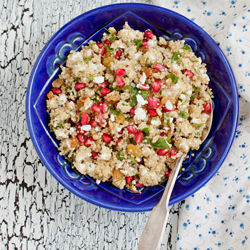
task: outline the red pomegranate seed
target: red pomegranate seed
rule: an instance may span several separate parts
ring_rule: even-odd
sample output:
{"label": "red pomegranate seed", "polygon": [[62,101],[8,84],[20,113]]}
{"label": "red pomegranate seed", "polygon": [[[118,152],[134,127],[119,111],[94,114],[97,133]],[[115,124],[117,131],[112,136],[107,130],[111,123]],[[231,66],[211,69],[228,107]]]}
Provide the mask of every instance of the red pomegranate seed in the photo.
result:
{"label": "red pomegranate seed", "polygon": [[103,48],[104,45],[101,43],[96,43],[96,44],[99,48]]}
{"label": "red pomegranate seed", "polygon": [[99,113],[97,116],[97,117],[101,124],[105,124],[104,123],[105,118],[104,118],[103,114]]}
{"label": "red pomegranate seed", "polygon": [[101,56],[103,56],[107,51],[107,50],[104,46],[101,50]]}
{"label": "red pomegranate seed", "polygon": [[169,172],[165,173],[165,175],[168,179],[170,177],[171,173],[171,171],[167,171]]}
{"label": "red pomegranate seed", "polygon": [[58,95],[62,93],[62,90],[57,88],[53,88],[52,86],[51,91],[54,93],[52,94]]}
{"label": "red pomegranate seed", "polygon": [[150,117],[157,117],[158,116],[157,112],[153,109],[149,109],[151,110],[148,110]]}
{"label": "red pomegranate seed", "polygon": [[104,42],[104,44],[109,45],[111,45],[111,41],[110,41],[106,39]]}
{"label": "red pomegranate seed", "polygon": [[149,97],[147,98],[148,104],[148,109],[157,109],[160,105],[160,101],[154,97],[152,98],[153,97]]}
{"label": "red pomegranate seed", "polygon": [[157,155],[164,156],[169,152],[169,149],[159,149],[157,153],[159,154]]}
{"label": "red pomegranate seed", "polygon": [[139,84],[139,89],[144,90],[149,90],[150,88],[151,87],[147,84]]}
{"label": "red pomegranate seed", "polygon": [[136,128],[134,126],[130,125],[128,125],[127,128],[128,132],[132,134],[136,134],[138,132]]}
{"label": "red pomegranate seed", "polygon": [[155,69],[162,72],[163,71],[165,70],[165,67],[159,63],[156,63],[154,66]]}
{"label": "red pomegranate seed", "polygon": [[177,149],[176,148],[172,148],[170,152],[170,157],[175,156],[177,153]]}
{"label": "red pomegranate seed", "polygon": [[77,126],[81,126],[81,122],[79,121],[74,124]]}
{"label": "red pomegranate seed", "polygon": [[116,79],[116,83],[117,83],[119,87],[124,88],[125,87],[125,83],[121,77],[119,76],[117,76]]}
{"label": "red pomegranate seed", "polygon": [[84,83],[76,83],[75,86],[75,90],[78,91],[86,87],[86,84]]}
{"label": "red pomegranate seed", "polygon": [[116,146],[118,146],[118,145],[122,140],[122,138],[119,138],[116,142]]}
{"label": "red pomegranate seed", "polygon": [[101,108],[99,104],[98,106],[97,102],[96,104],[93,104],[91,108],[93,112],[100,113],[101,112]]}
{"label": "red pomegranate seed", "polygon": [[84,143],[85,146],[87,147],[91,146],[91,145],[94,140],[92,137],[88,137],[88,139],[87,137]]}
{"label": "red pomegranate seed", "polygon": [[142,132],[138,132],[135,134],[135,138],[136,144],[140,144],[142,142],[144,135]]}
{"label": "red pomegranate seed", "polygon": [[91,119],[89,123],[92,127],[96,127],[100,124],[98,122],[93,119],[92,120]]}
{"label": "red pomegranate seed", "polygon": [[195,75],[194,74],[192,71],[186,69],[181,71],[183,72],[181,73],[185,74],[191,78]]}
{"label": "red pomegranate seed", "polygon": [[98,84],[99,87],[104,87],[108,86],[109,82],[108,84],[108,81],[104,81],[104,82]]}
{"label": "red pomegranate seed", "polygon": [[108,88],[102,88],[100,91],[101,95],[105,96],[111,92],[112,91]]}
{"label": "red pomegranate seed", "polygon": [[94,152],[91,152],[93,158],[97,158],[98,157],[98,153]]}
{"label": "red pomegranate seed", "polygon": [[153,92],[156,93],[158,93],[161,89],[161,81],[162,80],[158,79],[153,82],[152,83]]}
{"label": "red pomegranate seed", "polygon": [[148,40],[146,39],[144,39],[142,45],[144,48],[148,49],[149,47]]}
{"label": "red pomegranate seed", "polygon": [[172,110],[166,108],[166,106],[162,106],[162,110],[164,113],[167,112],[171,112],[176,110],[177,109],[173,106]]}
{"label": "red pomegranate seed", "polygon": [[81,114],[81,125],[87,125],[88,124],[90,119],[88,114],[84,112]]}
{"label": "red pomegranate seed", "polygon": [[101,112],[103,113],[107,113],[108,109],[108,105],[105,103],[104,102],[101,106]]}
{"label": "red pomegranate seed", "polygon": [[130,114],[135,115],[135,109],[133,108],[130,109]]}
{"label": "red pomegranate seed", "polygon": [[165,132],[161,132],[160,135],[162,137],[167,137],[168,135],[169,134]]}
{"label": "red pomegranate seed", "polygon": [[76,138],[77,138],[80,143],[84,143],[85,141],[85,136],[82,134],[77,134]]}
{"label": "red pomegranate seed", "polygon": [[120,132],[117,133],[122,134],[123,133],[123,129],[121,129]]}
{"label": "red pomegranate seed", "polygon": [[97,103],[100,107],[103,103],[102,99],[101,101],[98,101]]}
{"label": "red pomegranate seed", "polygon": [[111,142],[112,138],[111,136],[104,133],[102,136],[102,137],[104,141],[104,142],[108,143]]}
{"label": "red pomegranate seed", "polygon": [[142,184],[138,182],[135,184],[135,186],[136,188],[140,188],[144,187],[144,184]]}
{"label": "red pomegranate seed", "polygon": [[127,186],[128,185],[133,181],[134,177],[132,176],[128,176],[126,177],[125,178]]}
{"label": "red pomegranate seed", "polygon": [[211,113],[212,109],[211,103],[208,103],[204,104],[203,109],[204,107],[204,113]]}
{"label": "red pomegranate seed", "polygon": [[124,69],[118,69],[115,71],[115,75],[120,76],[124,75],[126,72],[126,70]]}
{"label": "red pomegranate seed", "polygon": [[120,57],[123,51],[124,50],[119,49],[116,53],[115,59],[116,58],[118,60],[120,60]]}
{"label": "red pomegranate seed", "polygon": [[152,31],[150,30],[146,30],[144,36],[146,37],[144,38],[150,39],[154,36]]}

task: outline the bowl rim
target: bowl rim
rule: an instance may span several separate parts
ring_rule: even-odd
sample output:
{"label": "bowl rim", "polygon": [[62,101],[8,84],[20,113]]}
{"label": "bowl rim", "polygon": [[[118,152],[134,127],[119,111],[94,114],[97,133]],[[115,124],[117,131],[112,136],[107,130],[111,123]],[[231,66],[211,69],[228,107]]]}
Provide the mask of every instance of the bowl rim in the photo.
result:
{"label": "bowl rim", "polygon": [[143,212],[152,210],[153,206],[143,207],[141,203],[137,208],[133,208],[121,206],[112,207],[108,204],[100,201],[101,200],[94,200],[86,196],[82,197],[74,188],[65,181],[60,178],[57,174],[55,168],[51,167],[45,156],[43,154],[38,144],[37,138],[36,138],[32,124],[31,114],[31,110],[34,106],[30,105],[31,91],[31,87],[35,77],[38,66],[40,62],[52,41],[59,35],[65,31],[71,24],[82,17],[94,14],[94,12],[103,11],[114,8],[116,6],[143,6],[147,8],[156,9],[162,12],[177,16],[180,19],[192,26],[197,30],[202,31],[204,39],[209,39],[217,48],[218,52],[220,55],[226,68],[228,69],[229,77],[232,83],[234,91],[234,96],[235,110],[234,114],[235,118],[232,124],[234,130],[231,134],[229,138],[229,142],[221,158],[218,162],[215,168],[210,171],[208,177],[203,179],[200,183],[193,188],[186,192],[182,193],[178,196],[170,200],[169,205],[179,202],[185,199],[196,192],[208,182],[214,175],[222,165],[230,150],[232,146],[234,140],[237,127],[238,120],[239,114],[239,102],[237,85],[235,79],[232,69],[226,57],[223,52],[220,48],[208,33],[202,28],[191,20],[180,14],[176,12],[169,9],[154,5],[147,4],[141,3],[119,3],[115,4],[106,5],[90,10],[79,15],[62,26],[47,42],[39,54],[33,67],[30,75],[27,87],[26,100],[25,104],[26,114],[26,119],[27,125],[31,140],[36,151],[39,157],[46,168],[55,179],[62,185],[72,193],[82,199],[90,203],[101,207],[118,211],[129,212]]}

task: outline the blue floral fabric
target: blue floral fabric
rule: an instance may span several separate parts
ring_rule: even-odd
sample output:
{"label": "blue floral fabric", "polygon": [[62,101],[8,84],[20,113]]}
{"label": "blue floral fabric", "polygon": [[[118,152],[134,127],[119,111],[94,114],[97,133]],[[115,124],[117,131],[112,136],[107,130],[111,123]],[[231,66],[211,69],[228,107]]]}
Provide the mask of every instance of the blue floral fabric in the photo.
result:
{"label": "blue floral fabric", "polygon": [[213,38],[223,51],[227,58],[233,70],[238,87],[240,111],[237,131],[235,137],[231,150],[223,165],[213,178],[201,189],[196,193],[187,199],[181,211],[178,229],[177,245],[176,249],[183,250],[204,250],[220,249],[227,250],[250,249],[250,158],[250,58],[250,2],[238,0],[217,0],[169,1],[155,0],[154,4],[162,6],[182,14],[196,23],[206,31]]}

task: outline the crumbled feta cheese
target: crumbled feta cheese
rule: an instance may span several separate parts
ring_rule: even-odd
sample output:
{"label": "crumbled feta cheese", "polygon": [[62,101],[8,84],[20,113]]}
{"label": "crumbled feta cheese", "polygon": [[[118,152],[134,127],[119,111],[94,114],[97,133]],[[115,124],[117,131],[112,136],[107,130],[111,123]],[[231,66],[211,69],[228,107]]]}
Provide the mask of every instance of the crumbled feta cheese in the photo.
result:
{"label": "crumbled feta cheese", "polygon": [[102,76],[97,76],[99,77],[94,77],[93,80],[96,84],[100,84],[100,83],[104,82],[104,77]]}
{"label": "crumbled feta cheese", "polygon": [[142,84],[144,84],[147,78],[145,73],[143,72],[142,76],[140,77],[139,82]]}
{"label": "crumbled feta cheese", "polygon": [[116,169],[119,169],[121,167],[123,167],[121,166],[125,163],[122,162],[120,163],[118,163]]}
{"label": "crumbled feta cheese", "polygon": [[186,100],[186,96],[183,94],[181,94],[180,97],[180,99],[185,100]]}
{"label": "crumbled feta cheese", "polygon": [[140,53],[135,53],[134,55],[134,59],[137,60],[139,59],[140,56],[141,58],[142,54]]}
{"label": "crumbled feta cheese", "polygon": [[55,134],[58,139],[64,139],[68,137],[67,134],[64,133],[64,132],[57,130],[55,130]]}
{"label": "crumbled feta cheese", "polygon": [[152,118],[151,123],[152,125],[156,125],[157,126],[161,124],[161,122],[159,118],[157,116],[157,119],[153,120]]}
{"label": "crumbled feta cheese", "polygon": [[67,100],[67,98],[65,94],[61,94],[58,99],[58,100],[60,103],[61,104],[65,104],[65,103]]}
{"label": "crumbled feta cheese", "polygon": [[146,120],[147,118],[147,114],[145,110],[141,108],[137,108],[135,111],[135,117],[133,118],[140,120]]}
{"label": "crumbled feta cheese", "polygon": [[188,145],[184,142],[182,142],[181,144],[180,142],[180,147],[183,147],[187,152],[189,149]]}
{"label": "crumbled feta cheese", "polygon": [[172,123],[174,118],[172,117],[170,117],[169,120],[170,123]]}
{"label": "crumbled feta cheese", "polygon": [[142,96],[138,94],[137,96],[136,94],[137,103],[138,107],[142,107],[140,106],[144,105],[148,103],[146,99],[145,101]]}
{"label": "crumbled feta cheese", "polygon": [[120,170],[124,175],[128,175],[128,171],[126,170]]}
{"label": "crumbled feta cheese", "polygon": [[74,127],[70,127],[70,130],[69,130],[71,134],[75,132],[75,128]]}
{"label": "crumbled feta cheese", "polygon": [[138,156],[136,159],[137,162],[140,162],[141,160],[140,156],[139,158]]}
{"label": "crumbled feta cheese", "polygon": [[85,110],[87,110],[91,105],[92,107],[93,101],[91,99],[90,101],[86,103],[85,102],[86,106],[84,105]]}
{"label": "crumbled feta cheese", "polygon": [[134,181],[133,179],[132,184],[135,185],[136,183],[135,179]]}
{"label": "crumbled feta cheese", "polygon": [[132,82],[130,85],[133,87],[137,86],[136,85],[136,84]]}
{"label": "crumbled feta cheese", "polygon": [[123,128],[117,127],[117,132],[120,132],[122,129]]}
{"label": "crumbled feta cheese", "polygon": [[179,67],[175,62],[173,65],[173,69],[177,71],[179,68]]}
{"label": "crumbled feta cheese", "polygon": [[86,164],[82,163],[84,164],[79,164],[77,170],[78,168],[78,171],[82,173],[86,168]]}
{"label": "crumbled feta cheese", "polygon": [[201,123],[201,120],[199,119],[194,118],[190,121],[193,123]]}
{"label": "crumbled feta cheese", "polygon": [[169,127],[164,127],[164,128],[167,132],[169,129]]}
{"label": "crumbled feta cheese", "polygon": [[97,131],[99,131],[99,128],[97,127],[94,129]]}
{"label": "crumbled feta cheese", "polygon": [[82,127],[81,125],[81,130],[88,131],[92,130],[91,129],[91,125],[83,125]]}
{"label": "crumbled feta cheese", "polygon": [[188,93],[186,94],[191,95],[192,93],[192,91],[190,90],[186,92]]}
{"label": "crumbled feta cheese", "polygon": [[168,99],[165,105],[168,110],[172,110],[173,109],[173,105],[172,104]]}
{"label": "crumbled feta cheese", "polygon": [[109,155],[105,153],[101,155],[101,159],[106,160],[108,159],[110,155]]}
{"label": "crumbled feta cheese", "polygon": [[108,147],[104,146],[105,147],[102,147],[101,155],[101,159],[106,160],[110,160],[111,156],[111,151]]}
{"label": "crumbled feta cheese", "polygon": [[171,88],[173,89],[177,89],[180,88],[179,83],[177,83],[173,85],[172,86]]}
{"label": "crumbled feta cheese", "polygon": [[113,114],[110,115],[110,119],[113,123],[115,120],[115,118]]}

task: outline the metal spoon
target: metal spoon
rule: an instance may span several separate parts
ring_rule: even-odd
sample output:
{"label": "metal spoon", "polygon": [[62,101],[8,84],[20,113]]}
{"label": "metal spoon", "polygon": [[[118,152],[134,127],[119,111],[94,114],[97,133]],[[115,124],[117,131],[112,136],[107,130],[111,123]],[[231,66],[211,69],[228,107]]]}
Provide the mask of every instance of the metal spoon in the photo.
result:
{"label": "metal spoon", "polygon": [[[160,201],[153,209],[148,220],[140,239],[138,246],[138,250],[159,250],[161,245],[162,240],[166,226],[170,210],[168,206],[172,191],[181,166],[187,154],[183,154],[175,163],[168,181],[164,192]],[[207,124],[206,128],[203,131],[201,138],[202,142],[206,139],[210,131],[212,125],[213,115],[213,111],[212,111],[208,120],[206,124]],[[212,102],[210,98],[210,102],[212,106]]]}

